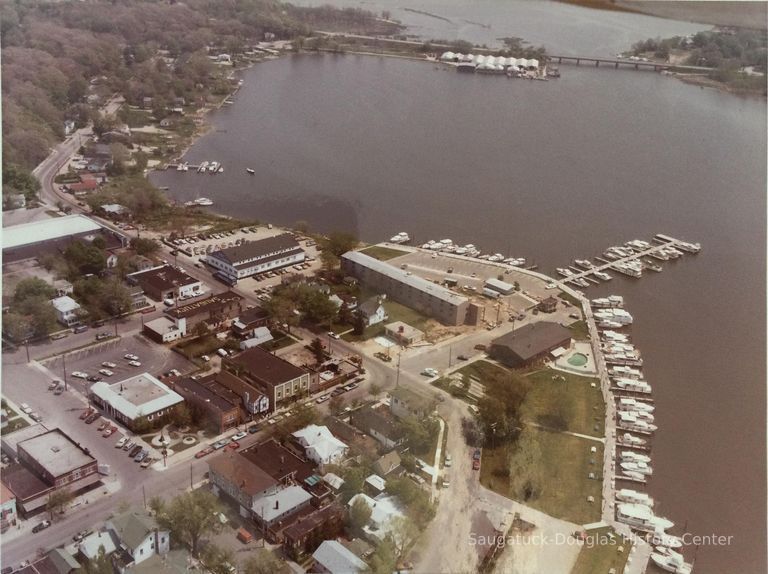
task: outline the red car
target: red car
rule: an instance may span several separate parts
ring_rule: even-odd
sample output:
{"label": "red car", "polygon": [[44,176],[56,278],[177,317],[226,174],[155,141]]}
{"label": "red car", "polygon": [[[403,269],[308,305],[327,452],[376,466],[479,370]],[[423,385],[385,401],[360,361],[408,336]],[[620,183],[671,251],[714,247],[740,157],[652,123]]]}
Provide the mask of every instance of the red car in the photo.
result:
{"label": "red car", "polygon": [[216,450],[212,447],[208,447],[200,451],[195,454],[195,458],[202,458],[207,455],[215,451]]}
{"label": "red car", "polygon": [[236,441],[233,441],[229,443],[226,448],[233,449],[233,450],[239,448],[240,444],[240,443]]}
{"label": "red car", "polygon": [[473,470],[479,470],[480,468],[480,461],[479,459],[475,459],[474,461],[473,459]]}
{"label": "red car", "polygon": [[82,420],[86,419],[87,417],[93,413],[93,409],[90,409],[90,408],[82,412],[79,418]]}
{"label": "red car", "polygon": [[117,427],[115,426],[110,426],[103,432],[102,436],[106,438],[107,437],[111,436],[116,430],[117,432]]}

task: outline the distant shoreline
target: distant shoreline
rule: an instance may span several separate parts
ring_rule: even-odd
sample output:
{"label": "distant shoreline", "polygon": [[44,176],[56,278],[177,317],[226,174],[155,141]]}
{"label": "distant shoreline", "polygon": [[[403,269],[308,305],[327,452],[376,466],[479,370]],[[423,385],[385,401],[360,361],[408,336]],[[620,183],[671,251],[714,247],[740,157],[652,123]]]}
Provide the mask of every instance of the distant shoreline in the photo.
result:
{"label": "distant shoreline", "polygon": [[716,26],[739,27],[763,30],[767,29],[768,4],[761,2],[739,1],[729,2],[689,0],[676,0],[663,2],[643,0],[557,0],[561,2],[594,9],[635,13],[675,20],[692,22]]}

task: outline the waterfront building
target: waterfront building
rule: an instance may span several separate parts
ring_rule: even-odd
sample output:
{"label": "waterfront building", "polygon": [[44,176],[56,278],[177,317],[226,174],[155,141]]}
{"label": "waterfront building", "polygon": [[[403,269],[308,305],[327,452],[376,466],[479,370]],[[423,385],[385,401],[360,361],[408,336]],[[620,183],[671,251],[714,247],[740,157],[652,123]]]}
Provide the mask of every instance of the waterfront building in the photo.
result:
{"label": "waterfront building", "polygon": [[449,325],[459,325],[464,324],[470,300],[443,287],[358,251],[344,253],[341,260],[341,267],[345,274],[353,276],[367,286],[385,294],[393,300]]}
{"label": "waterfront building", "polygon": [[126,277],[129,284],[138,285],[143,289],[144,293],[156,301],[184,299],[202,294],[202,282],[186,273],[179,268],[171,265],[163,265],[155,268],[130,274]]}
{"label": "waterfront building", "polygon": [[545,322],[537,322],[519,328],[493,340],[489,352],[490,357],[512,368],[522,367],[547,356],[554,350],[560,347],[569,348],[571,341],[571,331],[557,323]]}
{"label": "waterfront building", "polygon": [[224,275],[235,280],[270,271],[303,262],[305,258],[305,253],[291,234],[282,234],[276,236],[250,242],[244,244],[213,252],[206,256],[206,262]]}

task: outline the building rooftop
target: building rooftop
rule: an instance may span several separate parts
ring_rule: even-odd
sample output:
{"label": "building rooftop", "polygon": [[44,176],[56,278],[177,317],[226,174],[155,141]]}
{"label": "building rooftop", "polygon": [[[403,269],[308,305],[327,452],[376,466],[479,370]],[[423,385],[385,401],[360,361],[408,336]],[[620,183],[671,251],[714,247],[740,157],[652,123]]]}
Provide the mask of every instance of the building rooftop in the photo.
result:
{"label": "building rooftop", "polygon": [[179,328],[173,320],[166,316],[162,316],[155,319],[144,323],[144,327],[161,335],[164,335],[173,331],[179,330]]}
{"label": "building rooftop", "polygon": [[315,551],[312,555],[316,562],[323,566],[324,570],[332,574],[352,574],[369,570],[367,564],[340,543],[335,540],[325,540]]}
{"label": "building rooftop", "polygon": [[344,512],[343,508],[336,503],[333,503],[300,518],[293,524],[284,530],[283,534],[288,538],[296,540],[301,539],[334,515],[343,516]]}
{"label": "building rooftop", "polygon": [[250,496],[254,496],[278,484],[278,481],[252,460],[241,453],[231,451],[209,460],[209,467],[211,471],[222,476],[228,481]]}
{"label": "building rooftop", "polygon": [[16,457],[17,455],[17,445],[21,442],[48,432],[48,429],[42,424],[36,423],[17,430],[11,433],[5,432],[0,435],[2,442],[2,450]]}
{"label": "building rooftop", "polygon": [[426,293],[436,298],[454,305],[459,305],[468,302],[467,298],[457,294],[450,290],[427,280],[412,274],[408,275],[406,271],[402,270],[387,263],[376,259],[358,251],[352,251],[344,254],[342,258],[353,262],[384,275],[400,283]]}
{"label": "building rooftop", "polygon": [[106,555],[108,555],[115,551],[119,544],[116,541],[111,531],[104,532],[103,531],[94,532],[83,539],[80,544],[79,550],[86,558],[91,559],[98,556],[100,547],[103,547]]}
{"label": "building rooftop", "polygon": [[390,395],[398,400],[407,404],[412,408],[423,409],[429,409],[437,402],[434,398],[420,393],[403,386],[400,386],[390,391]]}
{"label": "building rooftop", "polygon": [[300,487],[295,485],[284,488],[273,494],[269,494],[262,497],[255,501],[252,508],[253,512],[265,522],[269,522],[277,518],[289,510],[308,502],[313,497],[307,491]]}
{"label": "building rooftop", "polygon": [[424,332],[401,321],[395,321],[385,325],[385,329],[390,332],[396,333],[403,337],[410,339],[419,338],[423,338]]}
{"label": "building rooftop", "polygon": [[355,410],[350,417],[350,423],[363,432],[367,433],[372,430],[393,441],[397,441],[404,435],[400,425],[386,408],[381,406],[367,405],[368,406]]}
{"label": "building rooftop", "polygon": [[306,371],[258,347],[255,347],[242,352],[227,360],[232,364],[242,367],[250,375],[271,386],[275,386],[302,376]]}
{"label": "building rooftop", "polygon": [[292,477],[293,482],[302,482],[314,473],[314,464],[301,458],[274,440],[270,440],[244,449],[239,453],[244,457],[258,466],[277,481],[285,481]]}
{"label": "building rooftop", "polygon": [[249,324],[266,320],[270,317],[268,313],[263,307],[258,306],[242,311],[236,319],[236,320],[233,324],[240,328],[247,328]]}
{"label": "building rooftop", "polygon": [[379,458],[379,459],[375,461],[373,468],[380,474],[386,475],[398,468],[401,464],[401,458],[396,450],[392,450]]}
{"label": "building rooftop", "polygon": [[293,249],[299,249],[299,245],[292,235],[288,234],[281,234],[279,235],[254,241],[237,246],[213,252],[208,256],[216,258],[224,262],[234,266],[240,265],[250,260],[258,259]]}
{"label": "building rooftop", "polygon": [[130,511],[114,516],[110,521],[115,533],[121,542],[131,549],[136,549],[146,538],[153,531],[159,527],[154,518],[147,513],[136,511]]}
{"label": "building rooftop", "polygon": [[53,477],[63,476],[96,460],[88,454],[58,428],[46,433],[19,443],[17,448],[22,449]]}
{"label": "building rooftop", "polygon": [[526,325],[493,340],[492,346],[505,346],[522,360],[529,359],[551,348],[559,345],[571,338],[571,331],[557,323],[547,322],[539,322]]}
{"label": "building rooftop", "polygon": [[223,307],[232,303],[244,299],[240,295],[231,291],[218,294],[213,294],[205,298],[185,305],[177,306],[176,308],[166,311],[166,314],[176,319],[188,317],[197,315],[201,313],[212,313]]}
{"label": "building rooftop", "polygon": [[16,498],[11,490],[4,484],[0,482],[0,504],[4,504]]}
{"label": "building rooftop", "polygon": [[150,269],[133,273],[128,275],[128,279],[139,283],[145,290],[150,289],[158,291],[165,291],[201,282],[197,279],[192,277],[180,269],[171,265],[164,265]]}
{"label": "building rooftop", "polygon": [[72,235],[100,231],[103,227],[86,216],[78,214],[41,220],[3,228],[2,239],[3,250],[26,245],[56,239]]}
{"label": "building rooftop", "polygon": [[248,394],[248,400],[254,402],[264,396],[263,393],[238,377],[225,371],[218,372],[209,374],[197,379],[198,383],[217,395],[234,404],[240,405],[244,401],[246,393]]}
{"label": "building rooftop", "polygon": [[80,308],[80,306],[75,300],[68,296],[61,296],[51,300],[51,304],[53,305],[56,310],[62,313],[72,312]]}
{"label": "building rooftop", "polygon": [[384,491],[386,485],[386,481],[380,475],[372,474],[366,478],[365,482],[374,488],[379,491]]}
{"label": "building rooftop", "polygon": [[213,389],[197,380],[190,378],[184,378],[174,383],[175,387],[180,389],[183,393],[193,395],[210,406],[221,412],[226,412],[231,410],[239,405],[240,401],[233,402],[232,398],[225,396],[230,393],[237,399],[236,395],[230,391],[226,393],[228,389],[224,389],[225,393],[218,393]]}
{"label": "building rooftop", "polygon": [[43,481],[43,480],[26,468],[18,464],[13,464],[2,471],[2,481],[13,493],[17,499],[17,503],[33,498],[52,489],[52,487]]}
{"label": "building rooftop", "polygon": [[172,406],[183,402],[183,398],[153,376],[147,373],[143,373],[112,384],[101,381],[92,385],[91,392],[102,400],[107,402],[124,415],[132,420]]}
{"label": "building rooftop", "polygon": [[292,436],[306,444],[306,451],[313,450],[323,461],[337,453],[345,451],[348,448],[346,444],[335,437],[326,426],[320,426],[313,424],[294,432]]}

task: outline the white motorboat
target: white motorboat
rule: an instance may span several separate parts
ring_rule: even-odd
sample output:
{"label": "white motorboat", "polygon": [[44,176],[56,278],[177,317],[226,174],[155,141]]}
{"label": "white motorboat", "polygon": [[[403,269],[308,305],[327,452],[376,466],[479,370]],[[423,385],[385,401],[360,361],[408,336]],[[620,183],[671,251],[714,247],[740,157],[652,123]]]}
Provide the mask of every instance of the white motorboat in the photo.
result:
{"label": "white motorboat", "polygon": [[647,532],[666,531],[674,526],[673,522],[662,517],[656,517],[650,507],[641,504],[623,503],[617,504],[617,520],[639,530]]}
{"label": "white motorboat", "polygon": [[643,462],[647,464],[651,463],[651,459],[649,456],[634,452],[625,450],[620,453],[620,457],[622,461],[635,462]]}
{"label": "white motorboat", "polygon": [[599,328],[616,329],[621,328],[625,326],[620,323],[610,320],[598,320],[596,324]]}
{"label": "white motorboat", "polygon": [[456,254],[459,255],[463,255],[467,254],[467,249],[464,247],[457,247],[455,251]]}
{"label": "white motorboat", "polygon": [[207,161],[202,161],[197,170],[199,174],[200,173],[205,172],[209,164],[209,162]]}
{"label": "white motorboat", "polygon": [[591,301],[592,306],[598,308],[622,308],[624,305],[624,300],[622,296],[618,295],[611,295],[607,297],[597,298]]}
{"label": "white motorboat", "polygon": [[609,330],[606,330],[601,333],[601,339],[612,341],[623,342],[629,341],[629,336],[625,334]]}
{"label": "white motorboat", "polygon": [[640,504],[652,508],[654,504],[654,499],[647,494],[630,489],[621,489],[616,492],[616,501],[634,504]]}
{"label": "white motorboat", "polygon": [[208,165],[208,170],[211,174],[215,174],[217,171],[219,167],[219,163],[215,161],[213,161]]}
{"label": "white motorboat", "polygon": [[651,476],[653,473],[652,467],[650,467],[647,463],[639,462],[628,461],[626,462],[621,462],[620,466],[624,471],[628,471],[638,473],[645,476]]}
{"label": "white motorboat", "polygon": [[619,398],[617,402],[617,407],[619,410],[626,411],[636,410],[640,412],[651,413],[655,410],[654,406],[632,398]]}
{"label": "white motorboat", "polygon": [[578,266],[588,270],[594,267],[594,265],[591,261],[583,259],[577,259],[573,262]]}
{"label": "white motorboat", "polygon": [[210,206],[214,203],[211,199],[203,197],[202,198],[198,198],[193,201],[193,204],[199,206]]}
{"label": "white motorboat", "polygon": [[255,174],[255,170],[251,168],[246,168],[246,172],[250,174],[250,175],[254,175]]}
{"label": "white motorboat", "polygon": [[223,166],[220,166],[217,171],[216,173],[223,173],[224,171],[224,170]]}
{"label": "white motorboat", "polygon": [[674,551],[670,551],[665,554],[655,552],[651,554],[651,561],[657,566],[663,570],[675,574],[690,574],[692,571],[692,565],[685,562],[683,556],[679,553]]}
{"label": "white motorboat", "polygon": [[178,163],[176,169],[176,171],[183,171],[183,163]]}
{"label": "white motorboat", "polygon": [[[647,477],[641,473],[638,472],[621,469],[623,477],[637,481],[643,483],[647,482]],[[620,478],[622,477],[617,477]]]}
{"label": "white motorboat", "polygon": [[585,278],[581,277],[573,280],[573,283],[583,288],[589,287],[591,285],[590,284]]}
{"label": "white motorboat", "polygon": [[557,273],[564,277],[568,277],[574,275],[573,271],[567,268],[556,268]]}
{"label": "white motorboat", "polygon": [[641,447],[646,445],[647,441],[639,437],[634,436],[629,433],[625,433],[619,437],[624,444],[624,445],[629,446]]}
{"label": "white motorboat", "polygon": [[657,550],[661,553],[665,554],[669,552],[669,549],[681,548],[683,546],[683,542],[681,538],[673,535],[667,534],[663,532],[655,532],[649,537],[649,541],[652,545],[662,547]]}
{"label": "white motorboat", "polygon": [[701,243],[678,242],[678,248],[691,253],[698,253],[701,249]]}
{"label": "white motorboat", "polygon": [[622,390],[649,394],[652,392],[652,388],[646,381],[623,378],[617,378],[614,382],[617,387]]}
{"label": "white motorboat", "polygon": [[594,274],[594,276],[604,281],[608,281],[612,279],[611,275],[605,272],[601,271],[596,271],[592,274]]}
{"label": "white motorboat", "polygon": [[399,232],[394,236],[390,238],[390,242],[395,243],[405,243],[409,241],[410,241],[410,236],[405,232]]}

